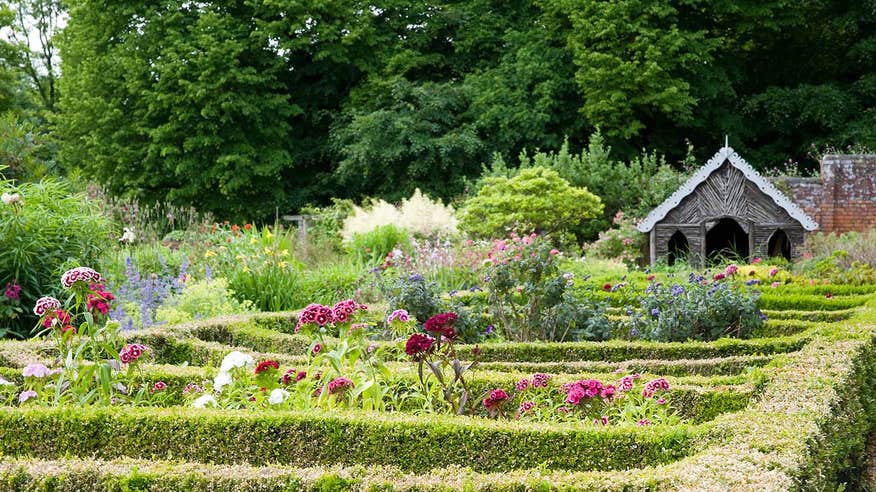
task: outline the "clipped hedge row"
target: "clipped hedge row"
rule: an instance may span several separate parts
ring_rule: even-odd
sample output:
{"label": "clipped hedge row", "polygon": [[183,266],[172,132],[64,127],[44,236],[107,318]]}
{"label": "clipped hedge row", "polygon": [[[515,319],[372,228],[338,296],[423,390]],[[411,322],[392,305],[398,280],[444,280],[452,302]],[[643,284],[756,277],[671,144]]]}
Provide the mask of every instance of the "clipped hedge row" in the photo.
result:
{"label": "clipped hedge row", "polygon": [[[634,359],[662,359],[666,360],[681,359],[711,358],[741,355],[776,354],[796,351],[806,344],[809,337],[805,334],[789,336],[746,340],[726,338],[711,342],[657,342],[612,340],[605,342],[568,342],[562,343],[550,342],[500,343],[479,345],[479,360],[483,361],[534,362],[579,361],[585,360],[618,362]],[[457,351],[461,358],[468,359],[472,358],[474,346],[460,346]]]}
{"label": "clipped hedge row", "polygon": [[600,372],[605,373],[617,371],[628,373],[649,373],[670,376],[682,376],[697,375],[706,376],[739,374],[752,368],[761,367],[773,360],[773,355],[749,355],[747,356],[732,356],[708,359],[691,359],[671,360],[649,359],[636,359],[619,362],[590,361],[566,362],[486,362],[479,363],[482,369],[503,371],[561,373]]}
{"label": "clipped hedge row", "polygon": [[793,319],[774,319],[768,321],[760,326],[755,328],[752,332],[752,338],[761,338],[793,335],[816,329],[821,326],[821,322],[804,321]]}
{"label": "clipped hedge row", "polygon": [[851,296],[833,297],[829,298],[823,295],[798,294],[765,292],[759,297],[758,304],[762,309],[775,310],[811,310],[830,311],[845,310],[863,305],[869,298],[869,296]]}
{"label": "clipped hedge row", "polygon": [[794,310],[770,310],[766,309],[762,312],[768,317],[769,321],[778,320],[793,320],[817,322],[828,323],[832,323],[848,319],[856,314],[858,308],[853,308],[844,310],[826,311]]}
{"label": "clipped hedge row", "polygon": [[87,455],[102,459],[121,456],[150,459],[180,459],[210,463],[286,464],[298,466],[333,464],[389,465],[408,471],[423,471],[424,467],[468,466],[477,471],[499,471],[543,466],[548,469],[622,469],[671,462],[692,451],[696,438],[708,430],[702,425],[655,426],[651,428],[540,424],[442,416],[418,416],[350,411],[246,413],[210,410],[143,408],[64,408],[8,409],[0,409],[0,451],[3,455],[54,458],[67,455]]}

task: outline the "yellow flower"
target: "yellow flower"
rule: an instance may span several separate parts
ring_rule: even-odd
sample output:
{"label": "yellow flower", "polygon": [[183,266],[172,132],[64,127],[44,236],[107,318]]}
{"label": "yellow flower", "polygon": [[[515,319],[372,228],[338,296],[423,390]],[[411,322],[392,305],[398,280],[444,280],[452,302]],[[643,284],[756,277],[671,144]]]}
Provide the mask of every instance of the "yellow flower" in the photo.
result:
{"label": "yellow flower", "polygon": [[216,253],[212,250],[207,250],[204,255],[205,258],[216,256]]}
{"label": "yellow flower", "polygon": [[272,238],[274,235],[270,230],[266,229],[265,232],[265,237],[268,239]]}
{"label": "yellow flower", "polygon": [[264,247],[264,251],[265,255],[271,256],[270,255],[272,254],[272,250],[270,248],[266,247]]}
{"label": "yellow flower", "polygon": [[245,272],[250,272],[250,268],[246,265],[244,265],[242,269],[244,273]]}
{"label": "yellow flower", "polygon": [[280,251],[279,256],[282,257],[286,257],[289,255],[289,251],[286,249],[284,249]]}
{"label": "yellow flower", "polygon": [[278,261],[278,266],[282,268],[284,268],[286,267],[288,263],[285,261],[280,261],[279,263]]}
{"label": "yellow flower", "polygon": [[258,239],[255,237],[254,237],[250,239],[250,243],[252,244],[256,244],[258,243]]}
{"label": "yellow flower", "polygon": [[245,258],[242,254],[238,254],[236,257],[237,260],[239,261],[243,261]]}

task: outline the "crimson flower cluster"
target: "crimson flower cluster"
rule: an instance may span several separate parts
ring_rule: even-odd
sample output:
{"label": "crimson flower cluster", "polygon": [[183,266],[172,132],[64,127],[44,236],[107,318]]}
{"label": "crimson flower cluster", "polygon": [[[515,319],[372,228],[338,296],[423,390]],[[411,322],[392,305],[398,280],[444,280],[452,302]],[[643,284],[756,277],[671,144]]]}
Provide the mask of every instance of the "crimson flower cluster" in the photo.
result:
{"label": "crimson flower cluster", "polygon": [[93,284],[89,286],[92,293],[87,294],[86,302],[86,306],[89,311],[96,311],[103,315],[109,314],[109,302],[115,300],[115,296],[107,290],[103,284]]}
{"label": "crimson flower cluster", "polygon": [[254,372],[257,376],[258,375],[272,368],[275,370],[279,370],[279,363],[274,360],[265,360],[256,365]]}
{"label": "crimson flower cluster", "polygon": [[505,401],[509,399],[509,395],[502,388],[498,388],[491,391],[490,392],[487,398],[482,401],[483,404],[491,414],[498,412]]}
{"label": "crimson flower cluster", "polygon": [[62,275],[61,280],[62,286],[66,289],[70,288],[77,282],[84,282],[88,284],[95,283],[100,283],[104,281],[100,274],[96,271],[87,267],[78,267],[67,271]]}
{"label": "crimson flower cluster", "polygon": [[64,332],[72,331],[73,333],[77,332],[71,323],[71,317],[69,313],[61,309],[54,309],[49,311],[48,311],[42,321],[42,326],[45,328],[51,328],[56,326],[60,327],[61,331]]}
{"label": "crimson flower cluster", "polygon": [[424,324],[424,329],[428,332],[436,334],[438,336],[442,336],[448,339],[453,339],[455,335],[454,325],[458,318],[457,313],[450,312],[433,315]]}
{"label": "crimson flower cluster", "polygon": [[149,348],[142,344],[129,344],[120,351],[119,357],[122,363],[128,364],[137,361]]}
{"label": "crimson flower cluster", "polygon": [[405,345],[405,353],[416,360],[430,353],[433,348],[435,340],[434,338],[428,335],[420,333],[415,333],[410,336]]}

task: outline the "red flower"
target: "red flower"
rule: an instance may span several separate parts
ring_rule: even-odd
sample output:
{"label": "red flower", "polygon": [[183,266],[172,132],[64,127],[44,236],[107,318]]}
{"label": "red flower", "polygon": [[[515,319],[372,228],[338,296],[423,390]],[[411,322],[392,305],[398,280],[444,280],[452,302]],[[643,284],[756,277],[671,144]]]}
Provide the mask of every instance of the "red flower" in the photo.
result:
{"label": "red flower", "polygon": [[255,368],[255,374],[257,375],[272,368],[275,370],[279,370],[279,363],[274,360],[266,360],[259,363]]}
{"label": "red flower", "polygon": [[612,287],[613,286],[609,283],[605,283],[603,286],[603,290],[606,291],[611,291]]}
{"label": "red flower", "polygon": [[316,343],[312,349],[312,354],[315,355],[321,352],[322,348],[322,346],[320,343]]}
{"label": "red flower", "polygon": [[410,336],[405,345],[405,353],[415,359],[418,359],[427,354],[432,350],[435,339],[427,335],[419,333],[415,333]]}
{"label": "red flower", "polygon": [[158,391],[162,391],[166,389],[167,388],[167,384],[163,381],[159,381],[154,384],[152,391],[153,393]]}
{"label": "red flower", "polygon": [[54,309],[56,310],[49,311],[49,313],[44,319],[42,325],[46,328],[50,328],[56,325],[63,327],[71,324],[71,319],[70,314],[65,311],[61,309]]}
{"label": "red flower", "polygon": [[247,222],[244,226],[244,230],[250,230],[252,228],[252,224],[248,223]]}
{"label": "red flower", "polygon": [[435,315],[428,319],[424,324],[424,329],[428,332],[434,333],[452,340],[455,336],[454,325],[458,318],[456,314],[452,312],[448,312]]}
{"label": "red flower", "polygon": [[651,274],[647,276],[647,281],[651,282],[652,281],[657,277],[653,274]]}
{"label": "red flower", "polygon": [[724,279],[725,278],[725,274],[723,273],[718,273],[713,276],[715,281],[719,281]]}

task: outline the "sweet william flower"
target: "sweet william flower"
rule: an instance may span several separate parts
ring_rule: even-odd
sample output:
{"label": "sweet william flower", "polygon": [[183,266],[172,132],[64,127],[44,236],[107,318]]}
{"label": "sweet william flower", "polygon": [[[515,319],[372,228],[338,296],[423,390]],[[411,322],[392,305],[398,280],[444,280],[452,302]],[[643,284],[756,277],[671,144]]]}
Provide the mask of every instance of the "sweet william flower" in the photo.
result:
{"label": "sweet william flower", "polygon": [[32,390],[28,390],[21,392],[18,399],[20,403],[23,403],[32,398],[36,398],[38,395],[36,391]]}
{"label": "sweet william flower", "polygon": [[249,369],[254,367],[255,363],[254,359],[250,355],[237,351],[232,351],[224,357],[219,370],[221,372],[229,372],[233,369],[243,367]]}
{"label": "sweet william flower", "polygon": [[272,390],[269,396],[268,401],[269,404],[276,405],[282,403],[288,399],[291,394],[287,391],[279,388]]}
{"label": "sweet william flower", "polygon": [[51,371],[44,365],[40,363],[33,363],[27,365],[23,368],[22,373],[24,377],[29,377],[42,378],[47,376],[51,374]]}
{"label": "sweet william flower", "polygon": [[192,407],[197,408],[204,408],[208,406],[212,406],[214,407],[218,405],[214,397],[210,394],[205,394],[193,401]]}
{"label": "sweet william flower", "polygon": [[36,316],[42,316],[49,311],[60,308],[61,304],[59,300],[53,297],[46,296],[37,300],[33,311]]}

